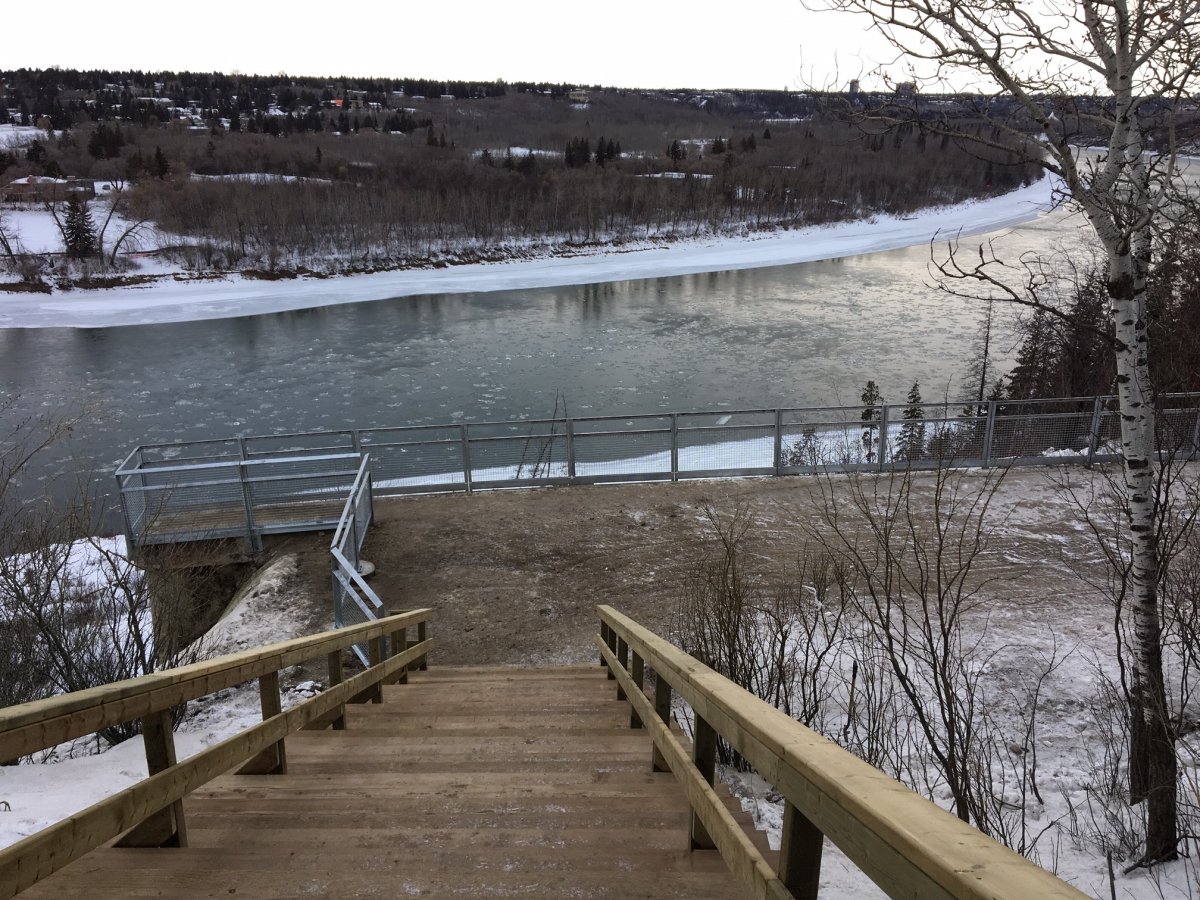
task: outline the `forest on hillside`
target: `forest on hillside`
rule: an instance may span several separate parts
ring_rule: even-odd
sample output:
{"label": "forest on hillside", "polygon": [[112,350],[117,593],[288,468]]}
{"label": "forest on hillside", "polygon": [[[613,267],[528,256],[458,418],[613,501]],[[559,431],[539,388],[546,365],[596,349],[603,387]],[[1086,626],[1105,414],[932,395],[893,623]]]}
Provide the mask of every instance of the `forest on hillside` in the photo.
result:
{"label": "forest on hillside", "polygon": [[[181,262],[193,268],[341,271],[556,251],[580,245],[677,238],[824,223],[879,214],[907,214],[921,207],[1006,192],[1037,177],[1037,169],[1002,149],[982,153],[953,139],[929,136],[916,122],[893,128],[846,120],[834,107],[846,97],[764,92],[646,92],[572,86],[299,80],[283,84],[260,79],[133,74],[51,72],[5,73],[7,117],[45,127],[45,135],[0,154],[0,181],[28,176],[74,177],[110,182],[116,189],[93,202],[102,217],[114,208],[125,221],[154,223]],[[984,129],[963,107],[963,128]],[[123,249],[138,249],[135,234]]]}

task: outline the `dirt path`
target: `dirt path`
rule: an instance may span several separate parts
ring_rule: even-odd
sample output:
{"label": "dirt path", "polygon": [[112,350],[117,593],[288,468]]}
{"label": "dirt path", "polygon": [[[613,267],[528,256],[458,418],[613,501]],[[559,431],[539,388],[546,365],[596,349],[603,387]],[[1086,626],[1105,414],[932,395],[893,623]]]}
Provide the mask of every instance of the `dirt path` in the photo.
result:
{"label": "dirt path", "polygon": [[[390,608],[434,607],[437,660],[446,664],[568,664],[591,660],[596,604],[610,603],[652,628],[665,628],[689,574],[695,572],[707,530],[703,509],[708,502],[727,512],[739,502],[748,503],[760,525],[753,550],[764,571],[785,569],[804,548],[798,522],[816,520],[822,481],[800,477],[529,490],[380,500],[363,555],[378,567],[372,585]],[[1074,520],[1069,503],[1053,488],[1048,470],[1020,470],[1006,476],[989,517],[990,544],[977,572],[986,585],[991,614],[1016,628],[1035,627],[1044,616],[1084,632],[1095,629],[1100,612],[1070,568],[1095,554],[1088,539]],[[319,535],[305,542],[300,564],[315,597],[328,597],[327,536]],[[933,475],[917,475],[917,491],[927,505],[932,500]],[[844,479],[824,482],[843,492]]]}

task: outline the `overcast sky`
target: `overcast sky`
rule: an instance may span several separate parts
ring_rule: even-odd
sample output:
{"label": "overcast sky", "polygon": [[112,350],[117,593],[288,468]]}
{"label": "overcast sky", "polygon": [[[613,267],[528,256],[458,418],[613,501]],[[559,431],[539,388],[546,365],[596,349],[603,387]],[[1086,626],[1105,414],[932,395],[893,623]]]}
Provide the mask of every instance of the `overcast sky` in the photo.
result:
{"label": "overcast sky", "polygon": [[685,3],[608,0],[577,2],[538,0],[476,0],[319,3],[216,0],[192,4],[61,0],[53,5],[53,23],[17,25],[0,52],[0,67],[42,67],[177,70],[338,75],[524,80],[649,87],[740,87],[767,88],[840,87],[890,55],[861,20],[841,14],[806,12],[798,0],[701,0]]}

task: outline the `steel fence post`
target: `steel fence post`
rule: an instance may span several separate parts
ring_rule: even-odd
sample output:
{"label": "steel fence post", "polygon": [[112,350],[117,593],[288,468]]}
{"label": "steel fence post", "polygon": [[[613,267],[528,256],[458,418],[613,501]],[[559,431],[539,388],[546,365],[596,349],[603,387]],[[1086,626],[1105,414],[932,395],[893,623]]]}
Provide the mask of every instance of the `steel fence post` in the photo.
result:
{"label": "steel fence post", "polygon": [[368,511],[368,524],[373,523],[374,516],[373,501],[373,477],[368,468],[366,479],[366,496]]}
{"label": "steel fence post", "polygon": [[670,457],[671,479],[673,482],[678,480],[678,425],[677,414],[671,413],[671,440]]}
{"label": "steel fence post", "polygon": [[991,399],[988,403],[982,454],[982,467],[987,468],[992,467],[992,447],[997,406],[997,401]]}
{"label": "steel fence post", "polygon": [[571,418],[566,418],[566,441],[567,447],[568,481],[572,483],[575,482],[576,474],[575,438],[574,431],[574,420]]}
{"label": "steel fence post", "polygon": [[251,552],[256,552],[262,549],[261,542],[256,531],[254,518],[250,484],[248,480],[245,461],[239,461],[238,466],[239,479],[241,485],[247,534],[247,542]]}
{"label": "steel fence post", "polygon": [[1189,454],[1189,460],[1194,460],[1200,451],[1200,409],[1193,405],[1192,409],[1195,419],[1193,430],[1191,445],[1191,450]]}
{"label": "steel fence post", "polygon": [[460,425],[460,434],[464,480],[465,486],[467,493],[472,493],[471,464],[468,428],[467,422]]}
{"label": "steel fence post", "polygon": [[128,546],[131,552],[137,545],[135,538],[129,513],[128,504],[125,491],[125,486],[120,475],[116,475],[116,479],[118,486],[126,537]]}
{"label": "steel fence post", "polygon": [[774,438],[773,455],[774,473],[777,477],[782,474],[783,455],[782,450],[783,426],[783,409],[776,409],[774,423]]}
{"label": "steel fence post", "polygon": [[888,441],[889,415],[890,406],[884,403],[881,407],[879,426],[878,451],[877,471],[881,472],[884,470],[887,453]]}
{"label": "steel fence post", "polygon": [[1093,464],[1098,448],[1104,402],[1105,397],[1097,396],[1093,402],[1093,410],[1089,434],[1087,459],[1086,466],[1090,468]]}
{"label": "steel fence post", "polygon": [[247,452],[246,438],[243,436],[239,436],[238,439],[239,459],[243,461],[247,460],[248,457]]}

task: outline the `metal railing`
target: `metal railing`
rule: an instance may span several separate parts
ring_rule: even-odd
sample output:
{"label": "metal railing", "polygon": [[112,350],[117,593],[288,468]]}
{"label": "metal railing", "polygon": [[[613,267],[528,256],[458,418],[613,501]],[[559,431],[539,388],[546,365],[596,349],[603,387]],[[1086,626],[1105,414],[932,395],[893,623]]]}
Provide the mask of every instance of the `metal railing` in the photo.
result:
{"label": "metal railing", "polygon": [[[383,602],[363,578],[360,551],[374,516],[369,454],[362,454],[360,468],[347,498],[330,546],[334,624],[338,628],[360,624],[380,618],[383,614]],[[364,665],[368,665],[368,646],[364,643],[352,645],[355,654]]]}
{"label": "metal railing", "polygon": [[139,447],[129,455],[116,472],[126,533],[133,545],[199,540],[244,538],[249,548],[261,549],[261,536],[336,527],[345,498],[360,470],[361,455],[357,452],[341,453],[292,452],[268,456],[223,458],[211,455],[182,456],[197,444],[181,444],[179,457],[154,456],[155,447]]}
{"label": "metal railing", "polygon": [[[250,482],[246,532],[259,527],[251,518],[264,486],[257,467],[291,464],[293,473],[371,454],[374,492],[382,496],[415,493],[466,492],[485,489],[740,476],[806,474],[822,471],[881,471],[896,467],[1088,464],[1119,459],[1120,420],[1114,396],[982,402],[971,401],[842,407],[756,409],[410,426],[289,434],[138,447],[118,471],[129,531],[134,534],[162,489],[186,501],[222,489],[230,506],[240,499],[243,483]],[[1200,442],[1200,394],[1175,394],[1158,398],[1159,449],[1194,457]],[[199,484],[160,485],[156,480],[172,470],[194,473]],[[353,473],[348,470],[320,475],[329,485],[343,479],[340,491],[347,490]],[[274,481],[275,490],[300,490],[300,475],[292,482]]]}

